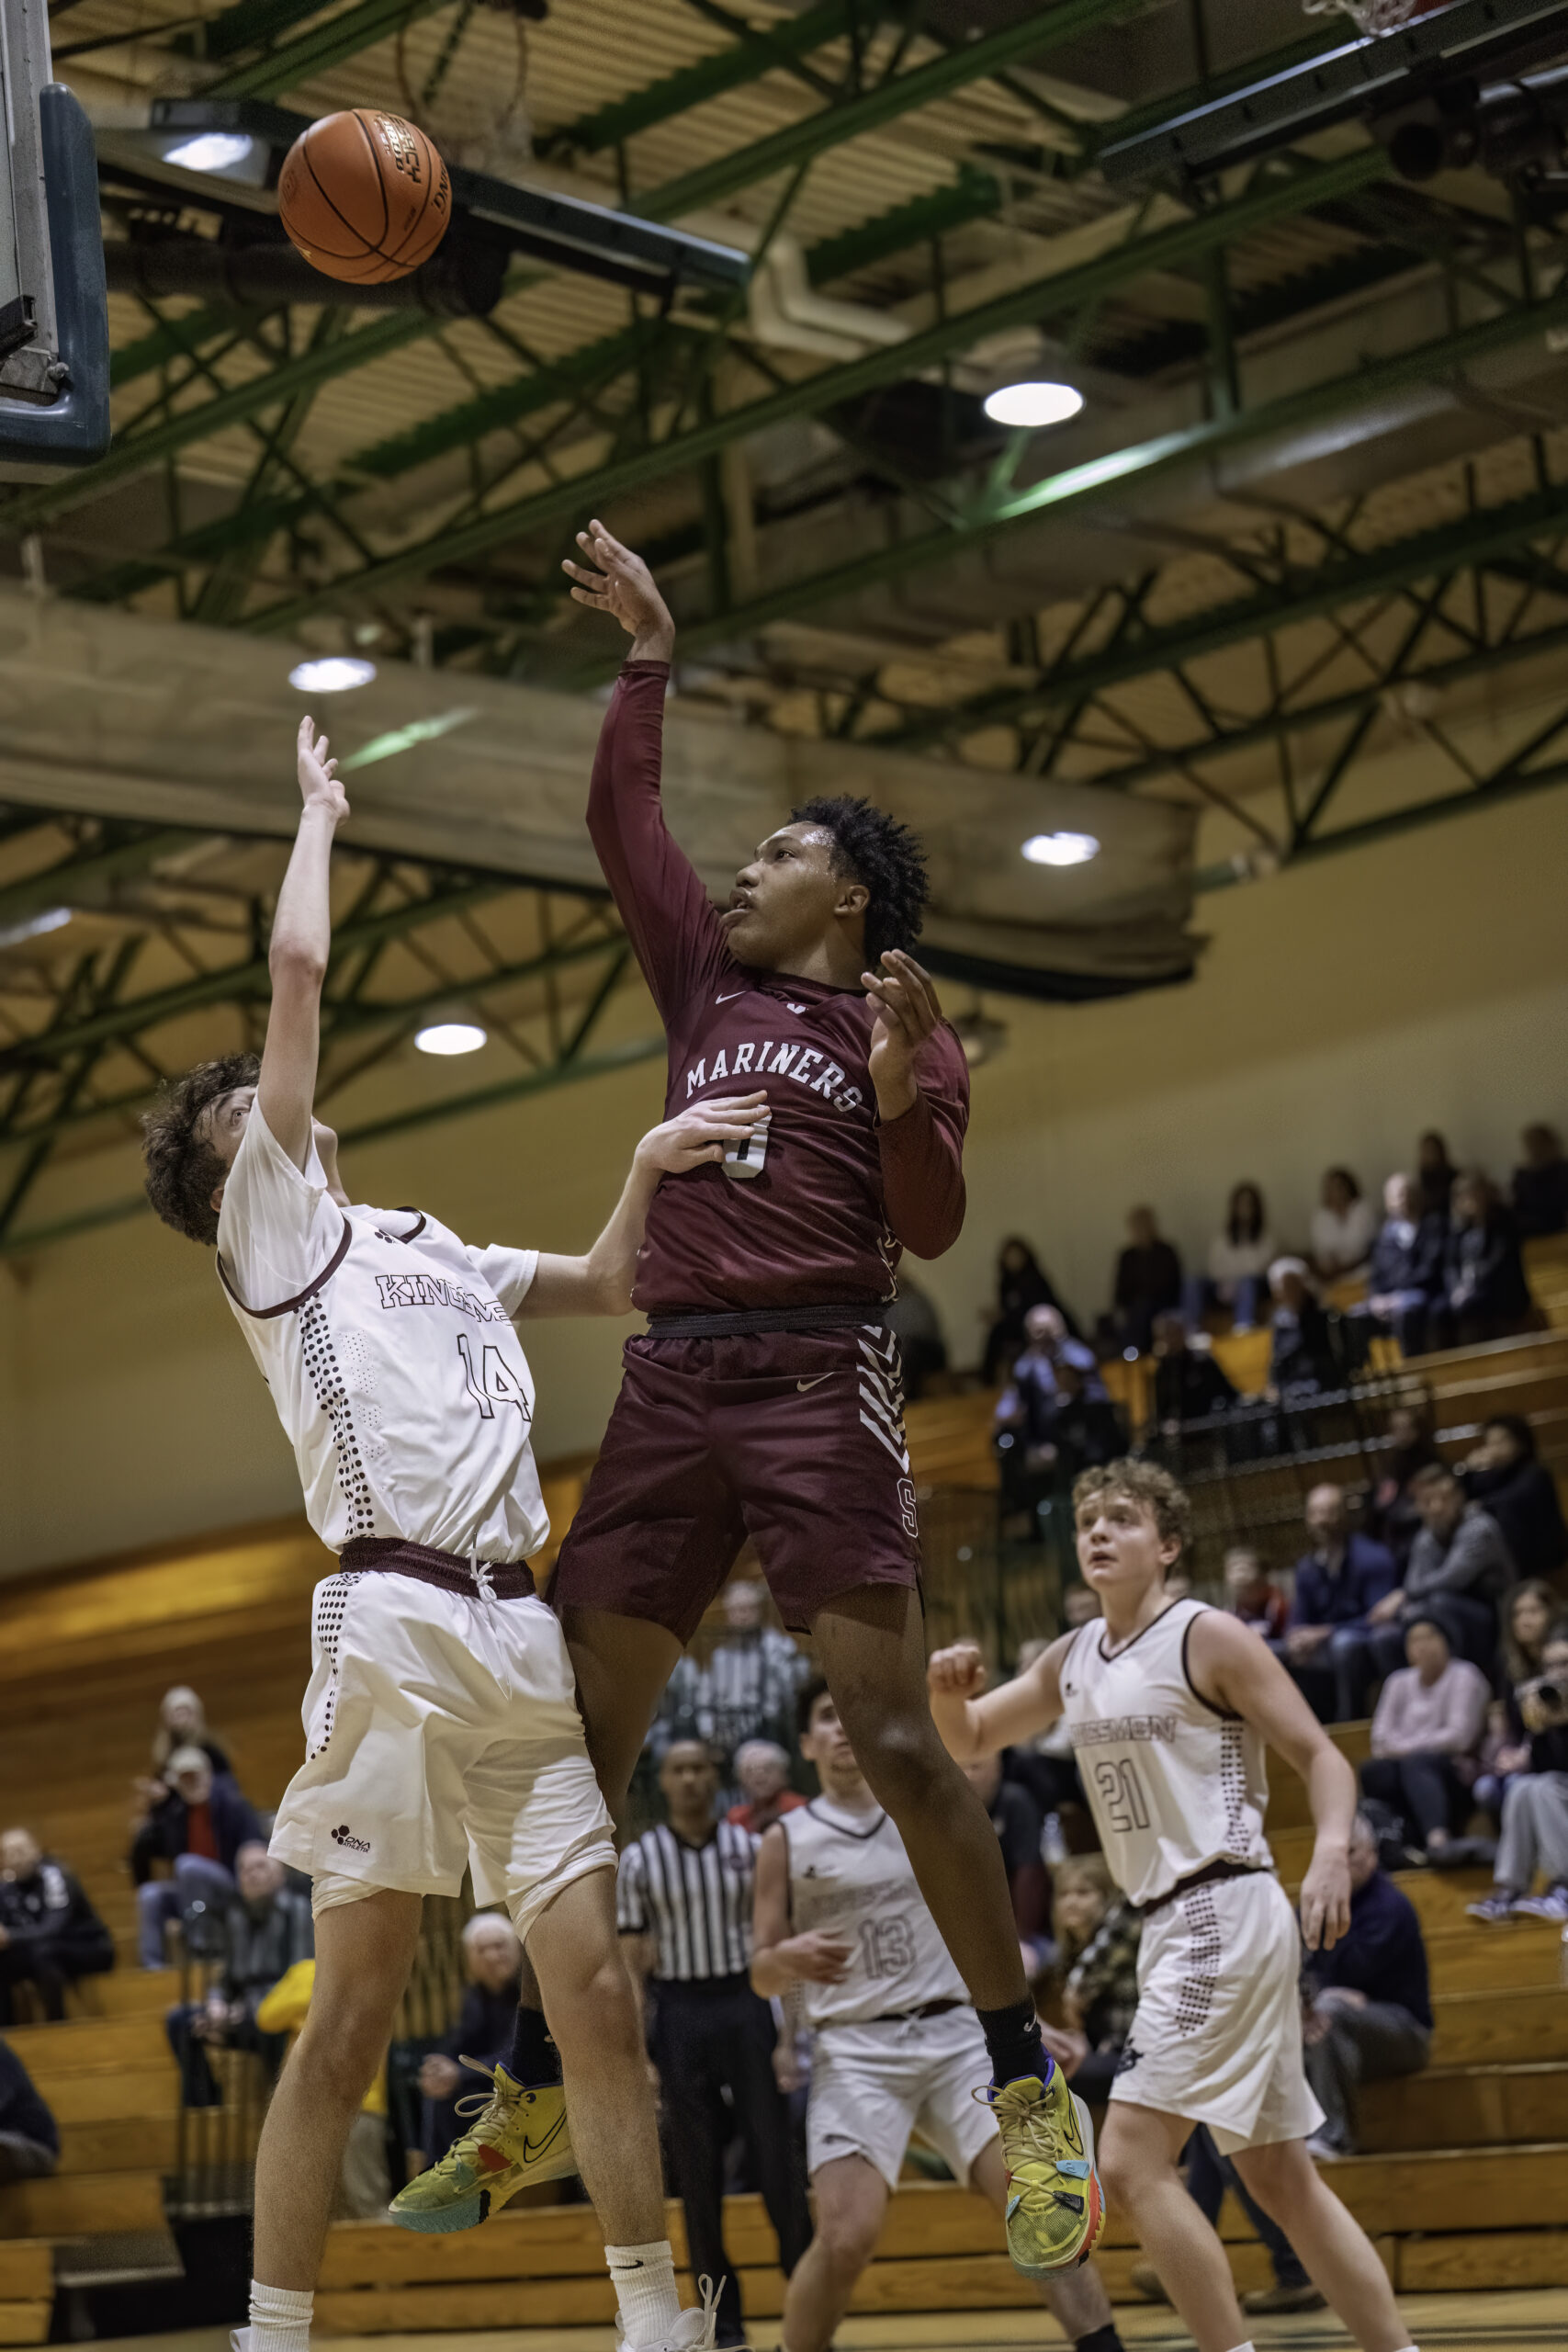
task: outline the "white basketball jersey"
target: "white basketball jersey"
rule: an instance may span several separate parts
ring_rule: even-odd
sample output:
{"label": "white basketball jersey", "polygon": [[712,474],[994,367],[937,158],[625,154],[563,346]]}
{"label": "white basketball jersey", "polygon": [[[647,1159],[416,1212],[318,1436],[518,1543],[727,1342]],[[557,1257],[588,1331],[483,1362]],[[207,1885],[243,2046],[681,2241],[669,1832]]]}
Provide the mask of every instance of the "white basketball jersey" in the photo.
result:
{"label": "white basketball jersey", "polygon": [[219,1273],[295,1452],[310,1526],[334,1553],[357,1537],[397,1537],[493,1565],[518,1563],[541,1548],[549,1532],[531,1444],[534,1391],[530,1370],[510,1319],[534,1280],[536,1251],[468,1249],[449,1230],[420,1213],[335,1204],[313,1144],[303,1173],[270,1134],[257,1102],[253,1107],[223,1193],[218,1238]]}
{"label": "white basketball jersey", "polygon": [[793,1933],[831,1932],[851,1943],[854,1957],[841,1984],[803,1983],[806,2012],[812,2029],[866,2022],[915,2010],[937,2001],[968,2002],[968,1994],[921,1895],[899,1832],[886,1814],[852,1813],[821,1797],[780,1816],[789,1848],[790,1901]]}
{"label": "white basketball jersey", "polygon": [[1060,1687],[1077,1761],[1112,1877],[1134,1904],[1144,1905],[1169,1893],[1177,1883],[1221,1860],[1266,1870],[1273,1866],[1263,1826],[1268,1797],[1264,1742],[1245,1722],[1221,1713],[1195,1692],[1187,1669],[1187,1641],[1206,1603],[1180,1599],[1119,1649],[1107,1656],[1107,1629],[1099,1619],[1082,1626],[1063,1660]]}

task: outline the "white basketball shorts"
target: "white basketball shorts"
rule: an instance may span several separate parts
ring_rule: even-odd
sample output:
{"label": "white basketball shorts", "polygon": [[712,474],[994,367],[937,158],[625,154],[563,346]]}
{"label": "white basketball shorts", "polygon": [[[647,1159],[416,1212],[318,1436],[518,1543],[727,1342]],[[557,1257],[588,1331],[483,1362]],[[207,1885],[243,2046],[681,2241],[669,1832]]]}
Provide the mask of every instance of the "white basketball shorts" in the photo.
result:
{"label": "white basketball shorts", "polygon": [[807,2124],[808,2172],[840,2157],[860,2154],[874,2165],[892,2190],[897,2188],[910,2137],[916,2134],[937,2149],[961,2184],[967,2184],[971,2165],[998,2132],[991,2109],[973,2095],[991,2081],[991,2067],[981,2029],[973,2009],[961,2008],[938,2018],[822,2028],[814,2038]]}
{"label": "white basketball shorts", "polygon": [[1301,1945],[1295,1914],[1277,1877],[1262,1871],[1202,1884],[1156,1911],[1144,1925],[1138,1964],[1138,2004],[1111,2099],[1154,2109],[1207,2125],[1222,2153],[1310,2136],[1325,2120],[1303,2070],[1300,1993]]}
{"label": "white basketball shorts", "polygon": [[504,1903],[523,1937],[560,1888],[591,1871],[615,1867],[613,1826],[588,1758],[570,1657],[558,1620],[537,1598],[499,1600],[455,1593],[393,1571],[340,1572],[316,1587],[312,1616],[313,1671],[302,1709],[308,1758],[285,1792],[270,1843],[274,1857],[314,1876],[355,1879],[374,1889],[456,1896],[469,1867],[479,1905]]}

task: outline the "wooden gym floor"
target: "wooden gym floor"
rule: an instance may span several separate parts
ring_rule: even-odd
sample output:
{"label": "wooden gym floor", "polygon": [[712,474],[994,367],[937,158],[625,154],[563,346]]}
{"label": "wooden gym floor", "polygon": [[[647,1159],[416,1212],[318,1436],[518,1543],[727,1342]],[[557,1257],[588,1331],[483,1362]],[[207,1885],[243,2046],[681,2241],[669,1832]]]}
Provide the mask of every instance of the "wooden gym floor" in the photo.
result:
{"label": "wooden gym floor", "polygon": [[[1528,2352],[1568,2345],[1568,2290],[1408,2296],[1401,2303],[1419,2352]],[[838,2334],[840,2352],[1053,2352],[1066,2341],[1048,2316],[1030,2311],[848,2319]],[[381,2336],[376,2352],[612,2352],[612,2332],[604,2327]],[[1350,2341],[1329,2313],[1293,2318],[1256,2318],[1251,2324],[1258,2352],[1340,2352]],[[1130,2352],[1190,2352],[1190,2338],[1168,2309],[1118,2305],[1115,2322]],[[100,2345],[97,2352],[229,2352],[228,2331],[204,2330]],[[764,2321],[754,2333],[759,2352],[773,2352],[777,2323]],[[316,2352],[364,2344],[363,2337],[317,2337]]]}

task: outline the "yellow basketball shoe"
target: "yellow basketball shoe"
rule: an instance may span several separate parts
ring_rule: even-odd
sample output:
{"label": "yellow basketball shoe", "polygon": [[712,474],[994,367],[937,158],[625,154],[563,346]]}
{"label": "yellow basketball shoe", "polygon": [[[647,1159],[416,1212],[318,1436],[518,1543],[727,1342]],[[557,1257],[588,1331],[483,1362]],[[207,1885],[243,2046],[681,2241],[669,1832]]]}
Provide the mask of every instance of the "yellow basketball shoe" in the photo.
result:
{"label": "yellow basketball shoe", "polygon": [[1020,2273],[1032,2279],[1044,2278],[1088,2260],[1099,2238],[1105,2218],[1103,2196],[1094,2164],[1093,2128],[1087,2107],[1071,2092],[1060,2069],[1054,2066],[1048,2085],[1032,2075],[977,2094],[994,2108],[1010,2182],[1005,2223],[1010,2255]]}
{"label": "yellow basketball shoe", "polygon": [[391,2202],[390,2218],[406,2229],[433,2233],[457,2233],[480,2224],[525,2187],[570,2176],[577,2169],[571,2148],[563,2091],[559,2085],[527,2090],[499,2064],[492,2070],[465,2057],[460,2063],[490,2079],[493,2087],[487,2095],[475,2094],[457,2103],[456,2113],[475,2115],[471,2127],[438,2163],[414,2177]]}

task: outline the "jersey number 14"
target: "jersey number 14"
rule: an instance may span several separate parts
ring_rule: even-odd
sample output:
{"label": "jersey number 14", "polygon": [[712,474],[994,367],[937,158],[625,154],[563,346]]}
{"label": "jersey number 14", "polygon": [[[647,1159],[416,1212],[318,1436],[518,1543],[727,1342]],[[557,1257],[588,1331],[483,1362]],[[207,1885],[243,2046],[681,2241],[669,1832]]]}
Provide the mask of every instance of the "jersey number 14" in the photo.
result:
{"label": "jersey number 14", "polygon": [[468,1334],[458,1334],[457,1343],[464,1366],[468,1389],[476,1401],[482,1419],[493,1419],[497,1405],[515,1405],[525,1425],[532,1419],[525,1391],[500,1351],[492,1343],[484,1343],[480,1366],[476,1370],[471,1344]]}

